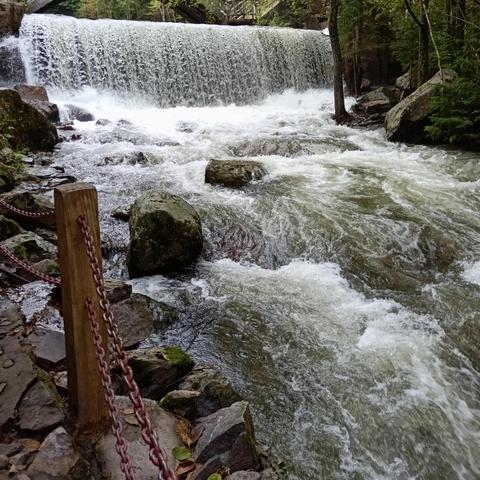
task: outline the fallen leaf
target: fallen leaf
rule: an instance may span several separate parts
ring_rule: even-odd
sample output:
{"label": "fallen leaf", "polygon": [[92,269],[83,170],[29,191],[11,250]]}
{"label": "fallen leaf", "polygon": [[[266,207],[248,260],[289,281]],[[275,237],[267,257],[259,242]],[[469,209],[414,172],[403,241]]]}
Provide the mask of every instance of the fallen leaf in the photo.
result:
{"label": "fallen leaf", "polygon": [[173,454],[176,459],[181,462],[185,460],[190,459],[192,455],[190,451],[184,446],[177,446],[172,449]]}
{"label": "fallen leaf", "polygon": [[184,419],[178,419],[176,423],[176,432],[179,437],[182,441],[183,443],[189,447],[192,445],[191,430],[191,423]]}
{"label": "fallen leaf", "polygon": [[206,479],[209,480],[222,480],[222,476],[220,474],[216,473],[212,474]]}
{"label": "fallen leaf", "polygon": [[124,408],[122,411],[123,414],[125,415],[129,415],[134,414],[134,409],[132,408]]}
{"label": "fallen leaf", "polygon": [[191,441],[191,445],[195,445],[198,441],[201,436],[202,435],[205,428],[203,426],[201,427],[197,427],[192,433]]}
{"label": "fallen leaf", "polygon": [[41,445],[42,444],[38,441],[34,439],[27,438],[25,439],[21,439],[20,442],[24,447],[27,451],[32,452],[38,451]]}
{"label": "fallen leaf", "polygon": [[192,460],[185,460],[187,461],[183,461],[176,469],[177,476],[181,476],[186,474],[192,471],[196,468],[196,463]]}
{"label": "fallen leaf", "polygon": [[125,422],[130,425],[139,426],[139,423],[135,415],[133,414],[129,414],[124,416]]}

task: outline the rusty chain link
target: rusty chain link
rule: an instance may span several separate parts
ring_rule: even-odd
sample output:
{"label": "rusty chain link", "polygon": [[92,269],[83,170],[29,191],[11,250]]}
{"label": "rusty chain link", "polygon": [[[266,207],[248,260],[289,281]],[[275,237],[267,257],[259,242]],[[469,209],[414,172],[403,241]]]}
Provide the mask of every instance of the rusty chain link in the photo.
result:
{"label": "rusty chain link", "polygon": [[0,244],[0,252],[14,264],[23,270],[29,273],[35,277],[43,281],[51,284],[60,288],[61,284],[61,278],[56,278],[38,271],[30,265],[17,258],[11,251],[4,246]]}
{"label": "rusty chain link", "polygon": [[88,297],[85,301],[85,305],[90,322],[91,330],[95,347],[98,364],[98,368],[101,378],[104,391],[104,395],[112,420],[112,428],[116,441],[116,450],[121,460],[120,467],[127,480],[136,480],[132,470],[132,465],[128,453],[128,446],[124,438],[122,422],[120,421],[118,409],[115,403],[115,395],[112,387],[112,383],[109,370],[109,366],[105,358],[105,351],[102,345],[102,339],[100,334],[98,321],[95,311],[92,299]]}
{"label": "rusty chain link", "polygon": [[108,300],[102,273],[99,264],[95,249],[93,236],[85,215],[80,215],[77,220],[81,229],[86,249],[86,253],[89,259],[93,277],[96,285],[96,290],[99,297],[99,303],[103,313],[102,318],[106,325],[109,337],[111,338],[119,366],[122,372],[122,377],[127,387],[129,397],[133,405],[135,414],[141,428],[143,439],[150,449],[149,457],[153,464],[159,468],[159,478],[165,480],[177,480],[177,476],[168,467],[166,460],[166,456],[161,447],[156,433],[153,428],[138,387],[134,379],[132,370],[128,363],[128,358],[123,346],[123,342],[119,334],[118,327],[114,320],[109,301]]}
{"label": "rusty chain link", "polygon": [[0,208],[5,209],[3,210],[8,210],[18,215],[29,218],[37,219],[42,218],[46,218],[50,217],[54,215],[54,211],[40,212],[35,212],[31,211],[23,210],[12,205],[0,198]]}

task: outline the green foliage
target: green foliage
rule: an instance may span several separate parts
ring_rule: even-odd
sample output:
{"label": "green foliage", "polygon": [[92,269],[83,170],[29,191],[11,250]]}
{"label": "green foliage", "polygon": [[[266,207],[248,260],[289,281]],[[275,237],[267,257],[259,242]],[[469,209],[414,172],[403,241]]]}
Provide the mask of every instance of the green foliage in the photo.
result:
{"label": "green foliage", "polygon": [[433,113],[431,117],[431,125],[426,127],[426,129],[431,138],[436,141],[457,144],[464,144],[472,146],[480,146],[480,86],[477,82],[461,79],[453,84],[439,88],[437,93],[433,100]]}

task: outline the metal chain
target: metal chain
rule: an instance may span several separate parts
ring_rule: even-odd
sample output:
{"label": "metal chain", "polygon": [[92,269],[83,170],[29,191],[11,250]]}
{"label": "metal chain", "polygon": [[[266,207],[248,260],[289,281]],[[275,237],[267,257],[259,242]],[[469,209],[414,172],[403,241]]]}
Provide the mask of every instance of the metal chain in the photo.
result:
{"label": "metal chain", "polygon": [[91,330],[95,347],[98,364],[98,369],[100,374],[103,387],[105,400],[107,404],[112,422],[112,430],[116,439],[116,450],[121,459],[120,467],[124,475],[127,480],[136,480],[132,470],[132,466],[128,452],[128,446],[125,440],[123,432],[123,426],[119,416],[118,408],[115,403],[115,396],[109,370],[109,366],[105,358],[105,351],[102,345],[102,339],[100,334],[98,321],[96,315],[94,306],[91,298],[85,299],[85,305],[90,322]]}
{"label": "metal chain", "polygon": [[122,372],[122,377],[128,389],[128,395],[133,405],[135,414],[142,431],[142,438],[149,447],[150,451],[149,457],[153,464],[159,468],[160,472],[159,478],[166,480],[177,480],[177,476],[168,467],[165,454],[160,446],[157,435],[153,428],[138,387],[134,379],[133,372],[128,363],[128,358],[123,346],[123,342],[119,334],[118,327],[115,322],[107,296],[102,273],[100,269],[94,245],[92,233],[85,216],[81,214],[77,220],[80,226],[84,239],[87,255],[89,259],[93,277],[95,282],[100,306],[103,312],[103,319],[107,327],[108,334],[112,340],[118,363]]}
{"label": "metal chain", "polygon": [[24,210],[11,205],[2,199],[0,199],[0,207],[4,209],[8,210],[16,214],[24,217],[37,219],[40,218],[46,218],[50,217],[54,215],[54,211],[40,212],[36,212]]}
{"label": "metal chain", "polygon": [[0,252],[6,257],[14,264],[23,270],[29,273],[35,277],[41,280],[51,284],[60,288],[61,284],[61,279],[53,277],[44,273],[40,272],[28,264],[19,259],[9,250],[4,246],[0,244]]}

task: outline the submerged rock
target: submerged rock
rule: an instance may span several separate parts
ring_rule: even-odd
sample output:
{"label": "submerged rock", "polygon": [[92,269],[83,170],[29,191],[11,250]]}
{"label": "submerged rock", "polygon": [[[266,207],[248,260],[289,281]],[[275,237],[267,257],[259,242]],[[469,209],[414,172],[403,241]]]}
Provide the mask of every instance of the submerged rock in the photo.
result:
{"label": "submerged rock", "polygon": [[457,250],[454,244],[448,238],[438,231],[429,226],[425,226],[420,233],[418,243],[420,249],[425,256],[427,268],[435,268],[444,273],[448,268],[457,258]]}
{"label": "submerged rock", "polygon": [[40,112],[36,108],[22,100],[18,92],[11,89],[0,89],[0,131],[5,132],[9,132],[9,141],[12,147],[16,149],[45,150],[51,150],[58,141],[57,131],[54,125]]}
{"label": "submerged rock", "polygon": [[135,380],[136,380],[143,396],[155,400],[160,400],[167,392],[169,388],[192,370],[194,363],[190,356],[177,347],[156,347],[148,350],[140,350],[134,351],[129,354],[129,363],[134,373]]}
{"label": "submerged rock", "polygon": [[455,80],[457,76],[455,72],[448,70],[443,70],[443,75],[439,72],[410,95],[405,98],[388,112],[385,119],[385,127],[388,140],[413,143],[423,143],[430,140],[424,128],[429,124],[429,116],[432,112],[430,102],[435,93],[437,87],[443,83],[449,83]]}
{"label": "submerged rock", "polygon": [[82,122],[86,122],[93,121],[94,117],[91,113],[84,109],[78,106],[70,104],[65,105],[65,106],[68,110],[68,115],[71,121],[72,120],[76,120]]}
{"label": "submerged rock", "polygon": [[20,95],[23,101],[31,105],[45,115],[47,119],[53,122],[58,122],[60,119],[58,106],[50,102],[46,89],[42,86],[37,86],[22,84],[17,84],[14,88]]}
{"label": "submerged rock", "polygon": [[0,46],[0,87],[3,86],[8,87],[13,84],[26,81],[26,74],[24,65],[22,59],[20,50],[17,43],[11,42]]}
{"label": "submerged rock", "polygon": [[223,185],[227,187],[243,187],[255,180],[259,180],[268,173],[265,168],[260,162],[253,161],[225,160],[210,160],[206,167],[205,178],[206,183]]}
{"label": "submerged rock", "polygon": [[99,166],[108,165],[119,165],[123,164],[128,165],[147,165],[149,161],[147,155],[140,151],[138,152],[131,152],[116,154],[104,157],[97,165]]}
{"label": "submerged rock", "polygon": [[129,224],[131,238],[127,260],[128,269],[131,277],[171,272],[188,266],[197,259],[203,249],[203,238],[200,217],[193,207],[180,197],[166,193],[151,191],[146,193],[136,200],[131,209]]}
{"label": "submerged rock", "polygon": [[266,156],[279,155],[277,156],[293,157],[302,153],[303,149],[302,145],[297,139],[280,137],[275,137],[259,139],[252,141],[246,141],[239,144],[230,146],[229,149],[235,156],[244,157]]}

